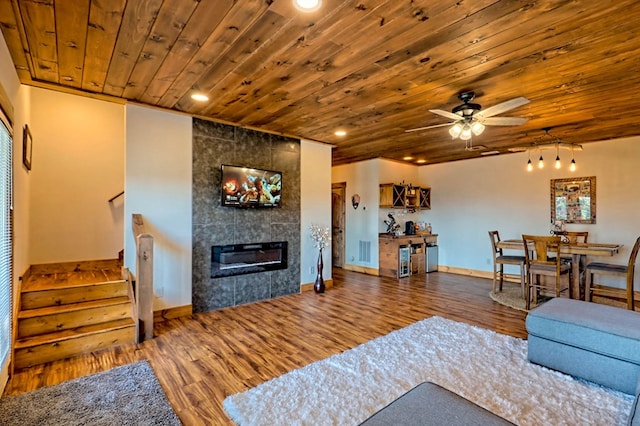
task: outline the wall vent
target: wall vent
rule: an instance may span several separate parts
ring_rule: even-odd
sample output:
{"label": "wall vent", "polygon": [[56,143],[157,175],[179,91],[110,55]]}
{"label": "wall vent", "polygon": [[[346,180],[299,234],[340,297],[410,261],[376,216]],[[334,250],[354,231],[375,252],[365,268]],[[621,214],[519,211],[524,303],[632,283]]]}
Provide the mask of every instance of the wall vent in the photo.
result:
{"label": "wall vent", "polygon": [[360,240],[359,243],[359,262],[371,263],[371,241],[366,241]]}

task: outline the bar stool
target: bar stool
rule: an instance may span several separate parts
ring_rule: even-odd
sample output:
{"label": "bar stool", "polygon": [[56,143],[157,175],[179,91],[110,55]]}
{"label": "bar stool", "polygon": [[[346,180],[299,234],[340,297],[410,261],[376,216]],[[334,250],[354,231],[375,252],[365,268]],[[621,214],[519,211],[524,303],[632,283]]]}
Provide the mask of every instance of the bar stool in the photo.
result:
{"label": "bar stool", "polygon": [[[594,262],[589,263],[586,267],[585,300],[590,302],[593,295],[614,298],[626,299],[627,309],[634,310],[634,281],[635,263],[640,247],[640,236],[636,241],[631,252],[627,265],[623,265]],[[602,285],[594,286],[594,275],[605,275],[622,276],[626,277],[626,290],[620,288]]]}
{"label": "bar stool", "polygon": [[491,240],[493,251],[493,292],[496,293],[496,285],[499,281],[499,291],[502,291],[502,287],[504,279],[504,264],[517,265],[520,267],[520,279],[523,298],[526,291],[525,287],[526,283],[525,277],[526,265],[525,267],[526,261],[524,256],[512,255],[504,255],[502,249],[497,246],[500,241],[499,232],[497,230],[488,232]]}

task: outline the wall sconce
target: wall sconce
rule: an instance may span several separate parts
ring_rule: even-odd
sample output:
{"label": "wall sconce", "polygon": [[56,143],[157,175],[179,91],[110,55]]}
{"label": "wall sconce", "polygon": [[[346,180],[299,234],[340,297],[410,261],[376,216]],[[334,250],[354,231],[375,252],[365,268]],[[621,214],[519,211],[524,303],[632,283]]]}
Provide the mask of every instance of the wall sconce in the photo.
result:
{"label": "wall sconce", "polygon": [[356,209],[358,208],[360,201],[360,197],[358,194],[354,194],[351,199],[353,208]]}

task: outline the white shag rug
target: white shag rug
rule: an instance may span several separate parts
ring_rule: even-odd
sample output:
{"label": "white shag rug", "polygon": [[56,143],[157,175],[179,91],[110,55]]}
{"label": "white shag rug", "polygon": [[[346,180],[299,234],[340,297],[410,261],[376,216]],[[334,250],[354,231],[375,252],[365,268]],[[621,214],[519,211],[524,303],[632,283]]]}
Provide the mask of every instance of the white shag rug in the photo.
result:
{"label": "white shag rug", "polygon": [[633,397],[532,364],[527,361],[527,341],[439,317],[431,317],[328,358],[287,373],[244,392],[227,397],[222,405],[238,425],[357,425],[410,389],[424,381],[433,382],[518,425],[625,425]]}

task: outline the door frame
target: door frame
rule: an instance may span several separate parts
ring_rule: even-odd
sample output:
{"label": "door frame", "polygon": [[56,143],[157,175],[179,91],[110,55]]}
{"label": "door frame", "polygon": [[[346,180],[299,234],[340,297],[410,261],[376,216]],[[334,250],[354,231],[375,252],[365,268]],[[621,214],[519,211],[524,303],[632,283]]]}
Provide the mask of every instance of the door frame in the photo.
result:
{"label": "door frame", "polygon": [[[342,232],[342,243],[339,247],[332,241],[332,267],[344,268],[345,262],[346,224],[346,188],[347,182],[338,182],[336,183],[332,183],[332,206],[331,204],[332,211],[332,218],[331,222],[332,226],[332,237],[334,231],[333,227],[334,223],[334,216],[337,213],[334,211],[333,194],[336,193],[342,197],[343,205],[340,213],[341,215],[340,222],[342,225],[341,234]],[[334,264],[333,259],[336,257],[342,260],[341,264]],[[336,256],[335,250],[339,250],[338,256]]]}

